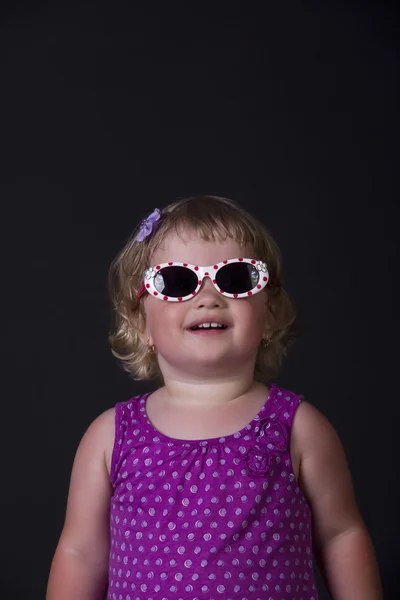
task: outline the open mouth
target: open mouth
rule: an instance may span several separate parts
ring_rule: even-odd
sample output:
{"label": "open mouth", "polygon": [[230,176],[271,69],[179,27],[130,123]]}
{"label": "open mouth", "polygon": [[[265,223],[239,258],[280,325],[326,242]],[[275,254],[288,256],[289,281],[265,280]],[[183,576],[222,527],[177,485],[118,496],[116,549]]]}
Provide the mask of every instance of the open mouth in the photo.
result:
{"label": "open mouth", "polygon": [[214,332],[226,330],[228,328],[226,325],[219,323],[211,322],[213,323],[203,323],[195,325],[189,328],[190,331],[209,332]]}

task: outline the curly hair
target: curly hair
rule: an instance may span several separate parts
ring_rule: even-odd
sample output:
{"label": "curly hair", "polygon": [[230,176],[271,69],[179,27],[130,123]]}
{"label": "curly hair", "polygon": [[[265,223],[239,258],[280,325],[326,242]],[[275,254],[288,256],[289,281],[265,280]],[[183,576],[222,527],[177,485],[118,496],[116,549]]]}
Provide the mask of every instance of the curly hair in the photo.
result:
{"label": "curly hair", "polygon": [[279,248],[264,226],[233,200],[215,196],[195,196],[178,200],[162,209],[161,217],[152,233],[141,242],[135,240],[139,227],[135,229],[123,248],[113,261],[109,271],[109,290],[115,317],[114,329],[108,337],[113,354],[122,361],[124,367],[135,380],[154,379],[163,380],[155,354],[151,354],[142,339],[145,322],[145,314],[143,300],[138,299],[138,293],[143,281],[144,272],[151,264],[152,255],[171,231],[178,234],[187,229],[194,231],[204,241],[216,242],[231,238],[241,245],[252,248],[254,257],[267,263],[270,277],[267,287],[266,301],[270,317],[271,336],[268,347],[261,343],[257,355],[254,378],[266,382],[277,376],[284,355],[293,338],[296,313],[293,303],[282,286],[282,262]]}

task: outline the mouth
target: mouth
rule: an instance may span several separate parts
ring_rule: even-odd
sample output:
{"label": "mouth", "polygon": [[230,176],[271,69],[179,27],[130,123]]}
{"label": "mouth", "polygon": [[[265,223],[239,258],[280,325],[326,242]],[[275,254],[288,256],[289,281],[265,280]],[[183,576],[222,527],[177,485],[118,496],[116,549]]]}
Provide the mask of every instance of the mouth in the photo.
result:
{"label": "mouth", "polygon": [[191,326],[187,329],[189,332],[202,335],[217,335],[222,333],[229,328],[226,324],[217,322],[204,322],[202,323],[198,323]]}

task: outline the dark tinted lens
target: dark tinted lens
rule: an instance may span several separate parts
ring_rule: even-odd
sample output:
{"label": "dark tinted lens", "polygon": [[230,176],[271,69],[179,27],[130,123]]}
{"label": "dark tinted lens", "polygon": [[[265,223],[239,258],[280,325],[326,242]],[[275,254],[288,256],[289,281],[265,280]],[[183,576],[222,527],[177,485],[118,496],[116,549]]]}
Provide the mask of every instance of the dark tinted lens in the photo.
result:
{"label": "dark tinted lens", "polygon": [[259,280],[259,273],[254,265],[246,263],[231,263],[221,268],[216,275],[216,281],[220,289],[225,292],[231,294],[238,294],[245,293],[253,289],[257,284]]}
{"label": "dark tinted lens", "polygon": [[154,284],[158,292],[170,297],[178,298],[186,296],[192,293],[196,288],[198,283],[198,279],[194,272],[185,267],[177,266],[171,266],[160,269],[154,279]]}

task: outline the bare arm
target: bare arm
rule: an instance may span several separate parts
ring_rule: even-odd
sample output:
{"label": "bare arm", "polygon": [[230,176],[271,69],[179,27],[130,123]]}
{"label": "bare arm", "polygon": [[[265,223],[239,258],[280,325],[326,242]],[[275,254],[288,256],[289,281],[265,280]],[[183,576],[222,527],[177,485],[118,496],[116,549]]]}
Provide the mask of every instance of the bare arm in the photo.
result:
{"label": "bare arm", "polygon": [[111,444],[114,437],[114,409],[110,409],[95,419],[84,435],[77,450],[72,471],[65,522],[51,566],[47,590],[46,600],[103,600],[107,588],[110,541],[109,536],[109,509],[112,490],[105,457],[106,443]]}
{"label": "bare arm", "polygon": [[354,495],[352,482],[343,448],[337,434],[331,424],[318,410],[304,401],[297,410],[293,426],[293,437],[295,446],[300,456],[300,468],[299,483],[311,507],[313,518],[314,553],[327,587],[334,600],[382,600],[382,593],[378,568],[372,543],[357,506]]}

